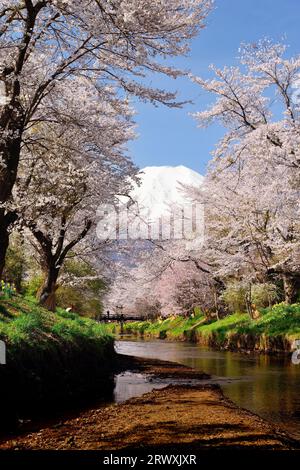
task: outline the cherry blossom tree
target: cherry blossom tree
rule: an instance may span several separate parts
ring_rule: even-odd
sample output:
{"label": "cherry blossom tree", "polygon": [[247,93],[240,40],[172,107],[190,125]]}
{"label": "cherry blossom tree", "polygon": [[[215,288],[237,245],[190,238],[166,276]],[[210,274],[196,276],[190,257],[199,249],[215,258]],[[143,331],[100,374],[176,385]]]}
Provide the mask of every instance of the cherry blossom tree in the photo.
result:
{"label": "cherry blossom tree", "polygon": [[[184,306],[178,299],[178,289],[184,283],[189,284],[190,291],[186,299],[187,304],[193,296],[193,288],[197,293],[197,301],[195,306],[200,306],[203,311],[220,311],[217,302],[217,285],[209,271],[210,267],[201,261],[201,255],[186,249],[186,240],[176,240],[178,241],[150,242],[143,241],[142,245],[143,249],[137,247],[137,242],[128,246],[131,264],[120,262],[117,267],[119,274],[114,280],[110,291],[107,296],[108,303],[112,306],[122,304],[126,312],[131,313],[134,305],[142,299],[148,305],[154,305],[158,299],[160,303],[162,316],[167,316],[173,314],[182,314]],[[193,280],[194,284],[190,284],[188,280]]]}
{"label": "cherry blossom tree", "polygon": [[209,282],[209,278],[206,276],[201,279],[194,277],[187,277],[185,278],[175,286],[174,298],[180,309],[181,313],[185,316],[191,315],[195,313],[195,309],[199,308],[209,317],[215,309],[213,285]]}
{"label": "cherry blossom tree", "polygon": [[[297,80],[300,69],[300,61],[299,57],[285,59],[285,46],[265,40],[255,45],[244,45],[241,50],[242,68],[225,68],[221,70],[213,68],[217,78],[210,80],[194,79],[199,85],[216,96],[216,102],[209,110],[197,113],[196,118],[202,127],[217,120],[229,130],[213,154],[213,158],[202,194],[198,193],[198,197],[206,200],[207,256],[214,268],[217,275],[225,279],[231,276],[264,282],[271,274],[283,279],[286,302],[294,301],[300,277],[299,250],[299,128],[299,110],[297,102],[293,102],[293,84]],[[282,114],[278,121],[279,109]]]}
{"label": "cherry blossom tree", "polygon": [[[147,0],[119,0],[115,1],[93,0],[2,0],[0,7],[0,80],[1,88],[0,111],[0,256],[0,277],[5,263],[5,255],[9,240],[9,227],[16,218],[16,213],[9,206],[17,176],[21,154],[32,145],[32,128],[38,123],[48,124],[52,119],[51,100],[57,101],[62,88],[70,91],[70,99],[76,97],[78,109],[87,114],[91,113],[85,101],[86,88],[91,84],[97,89],[108,85],[145,100],[163,103],[168,106],[178,106],[174,93],[152,88],[146,82],[146,75],[152,72],[165,74],[177,78],[182,72],[163,64],[162,58],[178,56],[187,52],[189,40],[198,33],[210,8],[211,0],[162,0],[155,2]],[[68,106],[68,99],[61,110],[62,116]]]}
{"label": "cherry blossom tree", "polygon": [[96,236],[97,209],[99,205],[114,201],[117,194],[129,192],[136,170],[133,164],[126,156],[125,145],[129,138],[134,136],[131,118],[132,112],[128,105],[115,96],[109,88],[96,91],[91,88],[85,97],[86,102],[90,101],[89,115],[82,114],[76,105],[76,100],[68,100],[69,105],[62,118],[56,107],[64,106],[64,88],[57,103],[52,101],[53,119],[50,123],[37,123],[31,133],[32,145],[22,153],[19,168],[19,176],[13,193],[14,197],[15,211],[18,215],[20,225],[29,229],[33,235],[40,258],[41,267],[45,277],[45,281],[40,293],[40,302],[53,311],[55,307],[55,292],[60,271],[65,259],[76,251],[80,243],[81,254],[102,248]]}
{"label": "cherry blossom tree", "polygon": [[256,44],[241,46],[241,67],[211,68],[217,77],[209,80],[192,77],[195,82],[216,97],[215,103],[207,110],[195,114],[200,126],[206,126],[214,122],[220,122],[227,131],[214,152],[205,181],[201,188],[183,187],[190,200],[205,204],[205,243],[200,247],[187,247],[184,240],[152,241],[142,250],[131,251],[134,268],[129,270],[131,278],[126,284],[132,287],[126,293],[129,299],[143,288],[143,296],[153,295],[160,299],[164,313],[178,313],[178,305],[186,309],[199,305],[210,312],[223,313],[224,307],[222,294],[227,284],[240,280],[251,291],[251,283],[257,283],[262,286],[282,283],[286,302],[294,302],[300,282],[299,228],[299,101],[294,99],[294,85],[299,80],[300,58],[285,58],[286,49],[283,45],[264,40]]}

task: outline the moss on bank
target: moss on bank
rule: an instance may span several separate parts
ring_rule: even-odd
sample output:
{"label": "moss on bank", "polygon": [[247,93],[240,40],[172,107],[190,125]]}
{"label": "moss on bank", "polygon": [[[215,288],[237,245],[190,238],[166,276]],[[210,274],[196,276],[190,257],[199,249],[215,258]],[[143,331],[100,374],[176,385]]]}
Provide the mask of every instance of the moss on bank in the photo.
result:
{"label": "moss on bank", "polygon": [[73,313],[69,313],[62,309],[58,309],[56,313],[52,313],[40,307],[32,300],[26,299],[20,296],[15,296],[10,299],[0,299],[0,339],[6,343],[7,356],[5,365],[0,365],[0,394],[1,404],[5,403],[5,416],[1,415],[1,427],[14,426],[19,418],[30,417],[34,415],[49,414],[51,409],[62,408],[86,401],[94,395],[100,398],[112,394],[113,386],[113,365],[115,356],[113,335],[103,325]]}
{"label": "moss on bank", "polygon": [[289,305],[283,304],[278,304],[270,308],[261,310],[261,317],[255,320],[251,319],[248,314],[234,314],[227,316],[223,319],[214,321],[208,320],[200,313],[193,318],[188,319],[180,316],[152,322],[136,322],[126,323],[124,327],[125,332],[164,339],[177,340],[188,340],[212,347],[222,348],[234,350],[248,350],[268,352],[289,352],[294,339],[300,338],[300,304]]}

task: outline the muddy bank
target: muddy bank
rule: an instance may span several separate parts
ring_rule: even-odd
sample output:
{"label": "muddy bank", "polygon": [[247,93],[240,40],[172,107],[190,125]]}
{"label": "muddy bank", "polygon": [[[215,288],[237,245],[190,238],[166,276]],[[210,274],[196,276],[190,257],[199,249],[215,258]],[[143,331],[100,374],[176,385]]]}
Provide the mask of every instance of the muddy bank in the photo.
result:
{"label": "muddy bank", "polygon": [[168,341],[175,341],[190,342],[211,348],[217,350],[226,350],[234,352],[250,352],[272,355],[282,355],[287,356],[291,354],[293,350],[292,347],[294,341],[295,340],[285,335],[269,336],[265,334],[261,334],[257,335],[253,334],[247,334],[233,333],[225,335],[220,333],[213,332],[209,334],[203,334],[192,328],[179,335],[174,335],[171,330],[152,334],[148,332],[131,331],[130,334],[142,338],[162,339]]}
{"label": "muddy bank", "polygon": [[8,351],[7,364],[0,366],[0,399],[2,404],[0,426],[0,433],[16,430],[28,420],[33,420],[47,417],[77,407],[81,407],[99,397],[106,401],[112,397],[114,388],[114,372],[117,361],[117,355],[114,349],[114,343],[112,338],[104,342],[90,341],[80,345],[58,342],[52,347],[38,350],[24,347],[13,354]]}
{"label": "muddy bank", "polygon": [[212,376],[206,373],[181,364],[168,361],[164,361],[157,359],[143,358],[126,355],[118,354],[116,366],[117,370],[122,371],[140,372],[148,376],[152,376],[154,378],[179,380],[177,379],[198,380],[208,379]]}
{"label": "muddy bank", "polygon": [[169,386],[162,390],[157,390],[119,405],[113,405],[83,413],[78,417],[48,428],[42,429],[38,432],[26,434],[12,440],[0,442],[0,449],[31,450],[45,449],[92,450],[140,449],[151,451],[157,447],[167,449],[175,446],[178,451],[199,450],[208,448],[221,449],[227,448],[244,449],[294,449],[298,444],[281,431],[255,415],[237,407],[224,396],[218,387],[200,386]]}
{"label": "muddy bank", "polygon": [[118,360],[118,367],[141,372],[149,376],[171,379],[185,379],[200,381],[195,385],[172,385],[160,390],[155,390],[138,398],[133,398],[122,404],[113,404],[82,412],[75,417],[62,420],[52,425],[47,425],[33,431],[27,431],[17,436],[0,440],[0,449],[7,450],[51,450],[55,449],[78,450],[116,450],[141,449],[149,452],[157,447],[167,450],[175,446],[178,451],[187,451],[211,448],[272,449],[295,449],[299,444],[278,428],[255,415],[238,407],[225,397],[218,386],[210,385],[201,385],[201,379],[207,378],[207,375],[182,365],[156,360],[148,360],[119,355]]}
{"label": "muddy bank", "polygon": [[291,353],[293,340],[285,335],[269,336],[263,334],[257,335],[253,334],[249,334],[232,333],[225,336],[214,332],[209,335],[204,335],[196,331],[192,331],[190,332],[184,332],[183,339],[197,343],[201,345],[216,349],[233,351],[234,352],[251,352],[269,354],[287,355]]}
{"label": "muddy bank", "polygon": [[151,383],[152,379],[172,380],[184,379],[199,380],[210,378],[210,375],[176,363],[158,360],[149,360],[116,353],[112,342],[102,353],[100,357],[95,350],[88,350],[84,354],[71,350],[66,350],[62,356],[43,358],[45,362],[38,361],[34,364],[28,362],[24,364],[25,370],[18,371],[11,367],[4,369],[9,380],[2,382],[0,377],[1,386],[0,397],[5,405],[1,412],[0,433],[0,440],[9,435],[17,435],[30,430],[37,431],[45,425],[55,425],[63,420],[79,415],[82,411],[103,406],[114,401],[115,376],[126,371],[143,373]]}

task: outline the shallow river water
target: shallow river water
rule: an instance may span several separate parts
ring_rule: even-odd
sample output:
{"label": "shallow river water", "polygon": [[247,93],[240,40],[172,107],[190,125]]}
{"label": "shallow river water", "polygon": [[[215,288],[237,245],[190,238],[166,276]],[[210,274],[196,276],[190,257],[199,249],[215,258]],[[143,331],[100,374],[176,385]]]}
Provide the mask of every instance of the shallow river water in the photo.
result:
{"label": "shallow river water", "polygon": [[[211,375],[213,379],[207,382],[220,383],[225,395],[238,405],[252,411],[264,418],[277,423],[295,437],[300,440],[300,365],[294,365],[289,358],[281,358],[262,355],[246,355],[238,353],[208,350],[196,344],[176,342],[169,342],[161,340],[134,340],[124,338],[116,343],[116,349],[118,353],[148,358],[153,358],[181,363],[205,372]],[[115,392],[115,401],[120,402],[134,396],[138,396],[155,388],[166,386],[162,381],[149,382],[140,374],[135,374],[127,372],[117,377]]]}

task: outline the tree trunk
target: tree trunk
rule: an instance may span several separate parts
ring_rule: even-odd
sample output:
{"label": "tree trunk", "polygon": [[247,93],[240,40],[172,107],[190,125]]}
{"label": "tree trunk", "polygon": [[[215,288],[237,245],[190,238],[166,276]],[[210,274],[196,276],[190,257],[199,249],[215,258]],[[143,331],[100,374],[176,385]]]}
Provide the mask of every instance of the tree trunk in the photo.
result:
{"label": "tree trunk", "polygon": [[48,268],[46,276],[45,281],[40,291],[39,296],[39,304],[51,311],[55,311],[56,305],[56,291],[58,287],[56,284],[59,272],[59,269],[52,266]]}
{"label": "tree trunk", "polygon": [[245,297],[245,301],[247,312],[251,319],[253,319],[252,308],[252,287],[250,282],[249,286],[249,290],[247,291],[246,292]]}
{"label": "tree trunk", "polygon": [[46,275],[45,277],[45,281],[38,295],[40,304],[51,311],[55,311],[56,304],[55,293],[58,287],[56,283],[57,281],[60,269],[69,251],[86,236],[92,225],[91,221],[87,220],[81,233],[72,241],[64,247],[63,244],[65,236],[65,229],[61,229],[60,234],[60,241],[57,246],[54,254],[53,251],[53,240],[36,227],[34,223],[30,224],[30,228],[37,241],[39,242],[42,254],[41,264]]}
{"label": "tree trunk", "polygon": [[218,294],[216,289],[214,287],[213,291],[214,291],[213,297],[214,295],[214,300],[215,308],[217,319],[218,320],[220,319],[219,314],[219,309]]}
{"label": "tree trunk", "polygon": [[291,304],[296,302],[297,298],[297,288],[299,283],[299,279],[296,275],[289,273],[284,273],[283,275],[282,273],[283,285],[284,289],[285,301],[287,304]]}
{"label": "tree trunk", "polygon": [[[21,138],[20,137],[13,139],[8,139],[8,142],[4,142],[4,144],[0,145],[0,158],[5,166],[0,169],[0,204],[5,204],[11,197],[13,188],[16,180],[21,148]],[[0,211],[0,279],[1,279],[5,265],[6,252],[9,244],[9,226],[17,219],[16,214],[7,212],[2,208]],[[8,128],[12,133],[21,134],[21,128],[12,126]],[[0,130],[2,130],[2,126],[0,126]],[[20,122],[18,126],[21,126]]]}
{"label": "tree trunk", "polygon": [[1,212],[5,212],[0,210],[0,281],[2,279],[3,271],[5,266],[5,262],[6,254],[9,244],[9,234],[7,225],[4,216],[4,214],[1,214]]}
{"label": "tree trunk", "polygon": [[216,311],[218,321],[223,315],[224,313],[224,303],[221,299],[222,294],[226,287],[225,286],[224,282],[218,277],[213,277],[213,283],[212,285],[214,300]]}
{"label": "tree trunk", "polygon": [[10,225],[14,223],[17,219],[17,214],[13,212],[5,213],[4,209],[0,210],[0,280],[2,279],[3,273],[5,266],[5,261],[7,250],[9,245],[9,241],[10,231],[9,232]]}

